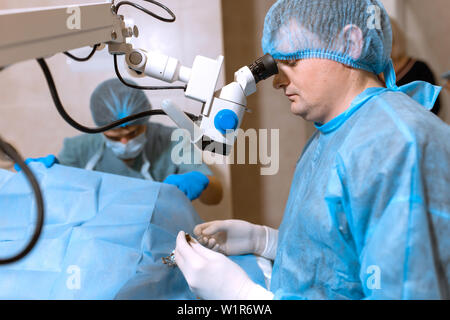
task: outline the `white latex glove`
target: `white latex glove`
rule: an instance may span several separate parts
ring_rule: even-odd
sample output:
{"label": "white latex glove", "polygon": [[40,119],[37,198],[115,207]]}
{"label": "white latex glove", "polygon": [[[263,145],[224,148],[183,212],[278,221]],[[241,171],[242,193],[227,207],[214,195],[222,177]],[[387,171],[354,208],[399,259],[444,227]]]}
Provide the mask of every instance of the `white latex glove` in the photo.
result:
{"label": "white latex glove", "polygon": [[278,237],[278,231],[265,226],[256,225],[242,220],[224,220],[222,221],[213,221],[198,225],[194,229],[194,233],[201,244],[210,249],[229,255],[255,254],[262,256],[271,260],[275,259]]}
{"label": "white latex glove", "polygon": [[190,243],[187,243],[184,232],[181,230],[177,237],[175,253],[175,261],[183,274],[191,290],[199,297],[203,299],[214,300],[266,300],[273,299],[273,294],[261,286],[256,284],[252,281],[241,267],[224,255],[206,248],[193,239]]}

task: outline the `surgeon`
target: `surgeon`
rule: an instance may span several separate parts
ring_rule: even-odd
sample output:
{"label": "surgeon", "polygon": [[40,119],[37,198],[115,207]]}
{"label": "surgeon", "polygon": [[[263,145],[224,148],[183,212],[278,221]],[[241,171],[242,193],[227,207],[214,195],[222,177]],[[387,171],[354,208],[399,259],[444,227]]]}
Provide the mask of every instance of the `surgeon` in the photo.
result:
{"label": "surgeon", "polygon": [[[280,71],[273,83],[275,89],[283,90],[290,102],[292,113],[314,123],[317,130],[305,147],[298,161],[282,222],[278,230],[237,220],[214,221],[196,226],[194,232],[199,241],[187,243],[182,231],[177,237],[175,259],[192,291],[203,299],[450,299],[450,139],[450,128],[430,111],[441,89],[424,82],[416,82],[397,88],[391,58],[392,33],[388,15],[378,0],[282,0],[275,3],[266,16],[262,42],[263,51],[278,60]],[[270,286],[266,288],[253,283],[245,272],[226,256],[236,254],[257,254],[273,261]],[[380,73],[385,74],[386,86],[377,78]]]}
{"label": "surgeon", "polygon": [[[27,159],[26,163],[35,161],[44,163],[46,167],[51,167],[55,162],[64,165],[154,181],[163,182],[177,186],[191,201],[199,198],[201,202],[211,205],[218,204],[222,197],[222,187],[220,182],[205,164],[175,164],[172,160],[172,150],[180,142],[171,140],[171,135],[174,128],[167,127],[160,124],[148,122],[148,116],[100,134],[87,134],[65,139],[63,148],[57,157],[50,155],[43,158]],[[103,126],[127,116],[149,110],[151,105],[144,92],[124,85],[117,79],[112,79],[102,83],[96,88],[91,97],[90,106],[93,119],[97,126]],[[188,150],[192,153],[197,152],[192,145],[181,150]]]}

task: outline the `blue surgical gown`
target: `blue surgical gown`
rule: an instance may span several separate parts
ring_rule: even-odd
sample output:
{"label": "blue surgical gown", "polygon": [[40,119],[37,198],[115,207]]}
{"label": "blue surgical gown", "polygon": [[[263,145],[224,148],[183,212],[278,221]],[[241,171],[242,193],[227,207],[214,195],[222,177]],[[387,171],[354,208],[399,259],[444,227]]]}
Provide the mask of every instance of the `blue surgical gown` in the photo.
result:
{"label": "blue surgical gown", "polygon": [[[171,135],[174,129],[157,123],[148,123],[146,132],[147,138],[147,142],[144,151],[150,163],[149,172],[154,181],[162,182],[167,177],[172,174],[181,174],[193,171],[198,171],[208,176],[213,175],[208,166],[202,163],[195,163],[194,159],[201,159],[201,156],[192,156],[196,152],[200,152],[191,145],[184,149],[191,151],[191,156],[185,159],[192,159],[192,163],[183,163],[177,164],[172,161],[172,152],[174,148],[181,141],[171,141]],[[85,134],[70,138],[65,138],[63,148],[58,156],[59,162],[63,165],[80,168],[85,168],[89,162],[101,148],[104,141],[101,133],[99,134]],[[144,178],[140,171],[143,163],[142,152],[131,167],[127,165],[114,154],[109,148],[105,148],[104,152],[94,168],[97,171],[135,178]]]}
{"label": "blue surgical gown", "polygon": [[382,88],[370,88],[358,96],[346,112],[325,125],[316,125],[318,130],[309,141],[298,161],[279,234],[279,244],[272,275],[271,289],[277,299],[450,299],[450,127],[425,108],[403,93]]}
{"label": "blue surgical gown", "polygon": [[[196,299],[179,269],[169,267],[162,262],[162,257],[168,256],[175,247],[176,236],[181,229],[190,234],[196,225],[202,222],[188,198],[175,186],[144,180],[56,165],[48,169],[41,163],[31,163],[30,167],[36,176],[44,198],[45,214],[43,230],[37,244],[28,255],[16,263],[0,266],[0,299],[137,299]],[[22,172],[16,174],[0,169],[0,255],[2,259],[17,254],[29,240],[36,223],[36,205],[27,180]],[[232,257],[256,283],[264,285],[264,277],[253,254]]]}

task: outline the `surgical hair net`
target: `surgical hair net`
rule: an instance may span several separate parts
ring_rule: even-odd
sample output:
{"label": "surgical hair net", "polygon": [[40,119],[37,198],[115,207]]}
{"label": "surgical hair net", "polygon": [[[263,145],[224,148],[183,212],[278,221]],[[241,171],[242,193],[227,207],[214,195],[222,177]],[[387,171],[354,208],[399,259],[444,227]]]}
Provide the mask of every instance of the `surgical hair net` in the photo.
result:
{"label": "surgical hair net", "polygon": [[[115,121],[140,112],[151,110],[151,105],[147,97],[143,91],[126,86],[118,79],[114,78],[101,83],[94,91],[90,100],[90,107],[93,119],[97,126],[103,126]],[[143,124],[149,121],[147,117],[123,124],[122,127],[137,124]],[[127,79],[126,82],[137,85],[136,83]]]}
{"label": "surgical hair net", "polygon": [[[284,60],[290,60],[310,58],[326,58],[357,68],[379,74],[383,72],[389,63],[392,44],[392,33],[389,18],[382,4],[377,0],[280,0],[273,5],[266,17],[262,41],[263,53],[270,53],[275,59]],[[359,28],[362,32],[364,43],[360,55],[352,52],[354,46],[349,36],[349,32],[345,32],[348,25]]]}
{"label": "surgical hair net", "polygon": [[[262,49],[265,54],[270,53],[276,60],[294,60],[316,58],[332,60],[354,68],[368,71],[377,75],[384,73],[387,88],[405,93],[430,110],[433,106],[441,89],[424,82],[414,82],[409,85],[401,87],[396,87],[396,77],[391,58],[392,44],[392,30],[389,17],[380,0],[279,0],[274,4],[266,15],[262,40]],[[359,40],[354,38],[355,31],[360,34],[362,42],[359,46]]]}

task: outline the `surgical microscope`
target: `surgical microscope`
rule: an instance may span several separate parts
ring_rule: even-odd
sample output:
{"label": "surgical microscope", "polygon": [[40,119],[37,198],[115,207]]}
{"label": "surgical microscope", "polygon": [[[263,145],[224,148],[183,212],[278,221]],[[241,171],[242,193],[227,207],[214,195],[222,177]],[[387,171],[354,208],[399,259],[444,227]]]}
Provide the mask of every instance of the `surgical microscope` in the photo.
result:
{"label": "surgical microscope", "polygon": [[[224,155],[229,155],[236,139],[236,132],[241,126],[244,115],[247,111],[247,97],[256,92],[256,84],[278,73],[277,63],[269,54],[261,57],[249,65],[241,68],[235,73],[233,82],[217,90],[217,83],[223,66],[224,56],[213,59],[202,56],[196,56],[191,67],[183,66],[179,60],[159,52],[146,50],[142,48],[134,48],[128,40],[139,35],[139,28],[130,20],[119,14],[119,9],[127,4],[163,22],[174,22],[176,18],[174,13],[163,4],[152,0],[142,0],[164,9],[171,17],[163,17],[134,2],[122,1],[116,4],[114,0],[95,3],[65,6],[47,7],[0,11],[0,30],[4,30],[0,39],[0,71],[14,63],[36,58],[44,74],[57,110],[67,123],[81,131],[87,133],[97,133],[105,131],[142,117],[154,115],[168,115],[177,126],[188,131],[190,135],[191,142],[202,150]],[[201,113],[197,115],[188,114],[184,112],[170,100],[163,100],[160,110],[151,110],[123,118],[103,127],[91,128],[78,124],[64,109],[45,58],[58,53],[64,53],[71,58],[80,61],[87,61],[99,50],[106,48],[113,57],[116,75],[124,85],[143,90],[184,90],[185,97],[200,102],[202,106]],[[0,138],[0,151],[20,166],[27,177],[35,193],[38,215],[35,231],[30,241],[20,253],[13,257],[0,260],[0,264],[12,263],[19,260],[28,254],[36,243],[43,226],[44,216],[42,196],[35,178],[18,153],[7,143]],[[117,59],[119,55],[125,57],[125,62],[128,73],[135,77],[147,76],[168,83],[181,82],[183,86],[137,86],[126,82],[120,74]],[[92,45],[92,52],[86,58],[77,58],[67,51]]]}

